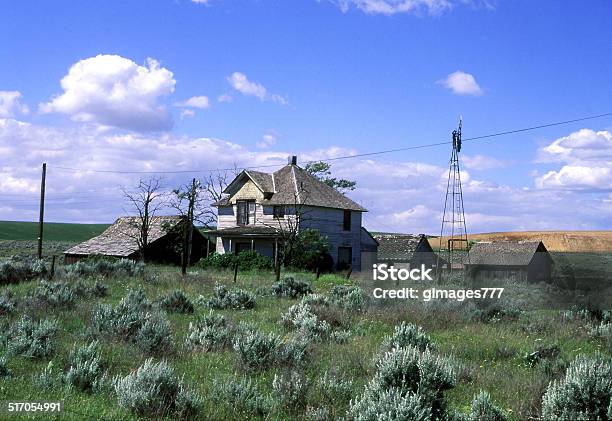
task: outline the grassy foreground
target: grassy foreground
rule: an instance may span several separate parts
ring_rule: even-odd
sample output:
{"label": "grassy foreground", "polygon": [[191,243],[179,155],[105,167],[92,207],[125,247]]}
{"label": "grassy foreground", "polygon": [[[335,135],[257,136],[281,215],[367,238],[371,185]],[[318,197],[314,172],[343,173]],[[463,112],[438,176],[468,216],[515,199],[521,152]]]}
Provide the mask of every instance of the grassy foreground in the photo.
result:
{"label": "grassy foreground", "polygon": [[[374,372],[373,360],[385,336],[391,333],[395,325],[405,321],[422,326],[431,338],[439,353],[452,358],[459,369],[459,381],[456,387],[446,393],[447,406],[467,413],[472,397],[482,389],[490,392],[493,400],[512,419],[526,419],[539,416],[542,395],[550,381],[561,376],[565,364],[579,354],[592,354],[598,351],[610,354],[609,344],[591,338],[581,321],[562,318],[559,312],[549,311],[522,312],[514,317],[475,321],[469,310],[456,306],[428,307],[408,304],[404,301],[382,302],[370,300],[364,313],[330,308],[325,317],[332,325],[350,331],[351,336],[346,343],[319,341],[309,352],[304,370],[307,379],[315,381],[331,370],[352,380],[351,397],[357,397]],[[93,308],[100,303],[118,303],[129,290],[141,287],[151,301],[175,289],[180,289],[194,300],[200,295],[211,297],[216,282],[224,283],[230,288],[239,287],[254,293],[261,287],[271,287],[273,275],[269,273],[244,273],[234,285],[228,272],[194,272],[183,280],[173,267],[149,267],[146,278],[103,279],[109,287],[109,295],[102,298],[78,298],[75,308],[63,310],[24,305],[14,315],[3,316],[5,326],[13,323],[25,312],[35,318],[53,318],[59,322],[59,330],[53,339],[54,351],[51,357],[39,360],[18,356],[8,358],[7,366],[13,373],[12,377],[0,378],[0,401],[23,401],[64,400],[65,410],[60,419],[135,419],[133,415],[119,406],[113,392],[87,393],[58,386],[44,390],[33,384],[32,377],[50,365],[57,369],[65,369],[73,345],[87,344],[84,334],[90,325]],[[163,356],[204,401],[198,419],[236,419],[234,403],[212,401],[213,382],[246,376],[256,382],[262,393],[271,393],[274,375],[283,369],[276,365],[258,372],[245,372],[232,349],[211,352],[193,351],[184,346],[190,322],[211,311],[197,304],[195,314],[168,314],[175,350]],[[285,336],[289,332],[279,323],[282,313],[300,300],[263,295],[258,293],[254,310],[215,310],[234,323],[245,321],[263,331]],[[134,345],[107,338],[101,341],[102,354],[110,375],[127,375],[143,363],[147,357]],[[333,286],[348,281],[333,275],[326,275],[317,280],[310,274],[295,274],[298,278],[311,281],[315,293],[327,294]],[[554,360],[546,364],[529,364],[524,356],[536,350],[557,345],[559,352]],[[7,287],[19,299],[24,300],[40,284],[37,280]],[[305,413],[277,409],[270,415],[271,419],[303,419]],[[308,406],[320,405],[321,395],[311,391],[307,397]],[[345,416],[348,401],[333,407],[333,416]],[[85,279],[84,283],[93,284],[94,279]]]}

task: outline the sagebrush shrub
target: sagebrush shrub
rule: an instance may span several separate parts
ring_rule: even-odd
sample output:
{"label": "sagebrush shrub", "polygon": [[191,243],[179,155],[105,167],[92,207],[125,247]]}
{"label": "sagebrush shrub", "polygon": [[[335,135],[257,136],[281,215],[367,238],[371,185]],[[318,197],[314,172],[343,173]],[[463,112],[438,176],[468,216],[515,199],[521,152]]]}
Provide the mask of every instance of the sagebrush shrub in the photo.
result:
{"label": "sagebrush shrub", "polygon": [[4,357],[0,357],[0,378],[7,377],[11,377],[12,375],[12,371],[8,368],[7,364],[8,364],[7,358],[3,356]]}
{"label": "sagebrush shrub", "polygon": [[330,325],[325,321],[320,321],[309,305],[300,303],[290,307],[287,312],[281,315],[281,323],[287,328],[296,329],[314,338],[319,339],[328,335],[331,329]]}
{"label": "sagebrush shrub", "polygon": [[571,420],[582,419],[605,420],[607,415],[612,395],[612,358],[599,354],[592,356],[580,355],[569,365],[564,378],[550,383],[542,399],[542,418],[546,420]]}
{"label": "sagebrush shrub", "polygon": [[246,309],[251,309],[255,307],[255,296],[247,291],[240,289],[235,289],[229,290],[223,285],[216,285],[214,291],[214,295],[211,299],[206,300],[204,304],[209,307],[215,309],[226,309],[228,308],[241,310]]}
{"label": "sagebrush shrub", "polygon": [[327,421],[333,419],[330,408],[326,406],[317,406],[315,407],[310,405],[306,407],[305,419],[311,421]]}
{"label": "sagebrush shrub", "polygon": [[192,302],[182,291],[177,289],[160,298],[159,303],[160,303],[160,307],[169,312],[177,313],[190,314],[194,312],[194,306]]}
{"label": "sagebrush shrub", "polygon": [[46,367],[42,371],[37,374],[33,375],[31,380],[33,385],[39,389],[50,389],[55,388],[61,384],[61,374],[55,367],[51,360]]}
{"label": "sagebrush shrub", "polygon": [[5,290],[0,297],[0,316],[11,314],[15,309],[16,303],[10,290]]}
{"label": "sagebrush shrub", "polygon": [[120,302],[116,307],[106,304],[97,306],[92,313],[91,331],[94,337],[100,334],[110,335],[124,341],[132,343],[147,354],[154,355],[169,351],[173,348],[170,326],[164,314],[154,310],[150,302],[141,290],[131,290]]}
{"label": "sagebrush shrub", "polygon": [[242,366],[248,370],[259,370],[264,369],[272,365],[278,357],[278,354],[281,349],[281,341],[279,337],[271,333],[266,335],[256,330],[252,330],[237,336],[234,341],[233,347],[237,354]]}
{"label": "sagebrush shrub", "polygon": [[[356,414],[366,411],[368,405],[381,406],[390,410],[390,404],[376,395],[391,396],[397,404],[406,405],[412,410],[421,409],[426,406],[427,412],[435,418],[441,417],[444,411],[443,391],[453,388],[456,382],[455,370],[450,360],[436,355],[428,349],[421,351],[417,348],[411,347],[395,348],[379,357],[374,377],[369,383],[361,397],[351,404],[351,411]],[[414,395],[418,395],[418,406],[415,399]],[[408,398],[404,401],[398,397]]]}
{"label": "sagebrush shrub", "polygon": [[91,259],[87,261],[79,261],[73,264],[64,266],[66,273],[70,275],[86,276],[101,275],[106,277],[119,276],[139,276],[143,274],[144,270],[144,263],[140,262],[136,262],[128,259],[113,260],[103,259]]}
{"label": "sagebrush shrub", "polygon": [[279,282],[272,285],[272,290],[274,294],[278,297],[293,298],[298,298],[305,295],[312,293],[311,285],[307,282],[299,280],[297,280],[292,277],[286,277]]}
{"label": "sagebrush shrub", "polygon": [[385,390],[392,387],[405,391],[415,392],[418,390],[422,393],[427,390],[437,393],[454,387],[456,380],[455,369],[449,360],[435,354],[428,349],[422,351],[413,347],[393,349],[381,356],[377,364],[376,373],[372,381],[380,389]]}
{"label": "sagebrush shrub", "polygon": [[157,313],[148,314],[142,325],[138,330],[134,339],[135,345],[144,353],[148,355],[158,355],[166,353],[173,349],[173,344],[170,324],[165,317]]}
{"label": "sagebrush shrub", "polygon": [[72,350],[69,359],[69,367],[67,372],[64,376],[65,383],[70,386],[86,392],[94,392],[99,391],[103,388],[106,378],[97,340],[90,343],[79,347],[75,345]]}
{"label": "sagebrush shrub", "polygon": [[341,344],[347,343],[350,338],[352,334],[350,330],[339,330],[335,331],[330,332],[330,339],[335,342]]}
{"label": "sagebrush shrub", "polygon": [[507,418],[501,409],[494,404],[488,392],[484,391],[480,391],[480,393],[475,396],[471,404],[470,421],[506,421]]}
{"label": "sagebrush shrub", "polygon": [[199,398],[185,386],[182,379],[178,378],[173,369],[164,361],[155,362],[151,359],[147,359],[142,366],[124,377],[116,377],[113,382],[119,405],[139,416],[157,418],[168,416],[176,416],[187,419],[197,414],[200,402]]}
{"label": "sagebrush shrub", "polygon": [[299,332],[295,335],[287,337],[282,340],[275,362],[288,367],[297,367],[302,366],[306,359],[308,353],[308,349],[311,345],[312,337]]}
{"label": "sagebrush shrub", "polygon": [[382,350],[384,352],[397,348],[410,347],[414,347],[422,351],[429,349],[433,350],[435,348],[430,338],[421,327],[415,325],[410,323],[402,322],[401,324],[395,326],[393,334],[390,336],[385,337],[383,341]]}
{"label": "sagebrush shrub", "polygon": [[612,339],[612,322],[606,322],[602,321],[600,324],[588,327],[588,331],[589,335],[595,338],[602,339]]}
{"label": "sagebrush shrub", "polygon": [[128,311],[132,310],[137,311],[148,311],[152,309],[152,304],[145,294],[142,288],[136,289],[131,289],[126,296],[122,299],[118,305],[118,309],[121,311],[125,310]]}
{"label": "sagebrush shrub", "polygon": [[333,304],[350,311],[360,311],[365,309],[366,305],[365,297],[362,289],[358,286],[342,285],[335,285],[331,292],[330,300]]}
{"label": "sagebrush shrub", "polygon": [[92,286],[88,285],[84,282],[80,280],[73,284],[73,289],[76,295],[80,297],[88,298],[95,297],[105,297],[108,293],[108,286],[100,281],[101,280],[96,280]]}
{"label": "sagebrush shrub", "polygon": [[76,292],[70,284],[63,282],[55,282],[41,281],[41,282],[34,292],[34,298],[40,305],[61,309],[70,309],[74,307],[76,300]]}
{"label": "sagebrush shrub", "polygon": [[273,380],[272,385],[273,395],[276,401],[283,407],[290,411],[294,411],[301,408],[305,407],[309,385],[309,384],[304,374],[299,371],[293,370],[287,372],[283,372],[279,374],[275,374]]}
{"label": "sagebrush shrub", "polygon": [[8,342],[8,352],[12,355],[20,355],[33,358],[45,358],[51,355],[53,351],[53,346],[52,339],[58,329],[58,325],[56,321],[47,319],[35,321],[24,314],[15,324],[9,333]]}
{"label": "sagebrush shrub", "polygon": [[18,283],[31,280],[36,278],[45,276],[47,274],[47,270],[43,260],[37,260],[32,262],[28,262],[12,261],[0,262],[0,285]]}
{"label": "sagebrush shrub", "polygon": [[317,382],[317,388],[321,397],[326,401],[335,406],[339,404],[346,403],[351,399],[352,393],[353,382],[351,379],[339,377],[327,371],[323,375]]}
{"label": "sagebrush shrub", "polygon": [[211,395],[213,400],[219,403],[231,403],[233,413],[247,416],[264,417],[272,411],[273,403],[269,396],[261,394],[258,389],[256,384],[246,377],[243,377],[238,380],[231,379],[227,381],[223,382],[216,380],[214,381]]}
{"label": "sagebrush shrub", "polygon": [[375,390],[367,386],[365,391],[358,400],[352,401],[348,413],[349,419],[357,421],[429,421],[433,418],[431,407],[421,395],[413,393],[403,393],[398,389],[394,388],[382,391]]}
{"label": "sagebrush shrub", "polygon": [[224,349],[231,345],[232,334],[232,330],[224,316],[217,314],[211,312],[207,315],[203,316],[194,322],[190,322],[186,343],[187,347],[194,349],[200,349],[206,351],[215,351]]}
{"label": "sagebrush shrub", "polygon": [[301,303],[303,304],[307,304],[313,306],[320,306],[327,307],[330,305],[330,301],[328,297],[322,294],[311,293],[306,295],[301,299]]}

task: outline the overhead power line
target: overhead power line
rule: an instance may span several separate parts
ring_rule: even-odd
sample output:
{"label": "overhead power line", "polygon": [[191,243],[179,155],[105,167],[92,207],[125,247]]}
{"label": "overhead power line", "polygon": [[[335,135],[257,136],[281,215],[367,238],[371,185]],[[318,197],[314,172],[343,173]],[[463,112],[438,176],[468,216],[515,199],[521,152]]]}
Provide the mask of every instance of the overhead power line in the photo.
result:
{"label": "overhead power line", "polygon": [[[283,163],[254,166],[226,168],[187,170],[132,171],[128,170],[98,170],[58,166],[54,166],[53,169],[64,171],[79,172],[105,173],[122,174],[175,174],[192,173],[215,172],[256,169],[265,168],[277,167]],[[504,131],[473,137],[463,139],[464,142],[469,141],[475,141],[524,132],[568,124],[611,116],[612,112],[571,119],[562,121],[540,124],[528,127]],[[306,164],[317,162],[327,162],[387,154],[412,150],[429,148],[451,144],[453,141],[444,141],[440,142],[390,149],[336,157],[318,160],[306,161]]]}

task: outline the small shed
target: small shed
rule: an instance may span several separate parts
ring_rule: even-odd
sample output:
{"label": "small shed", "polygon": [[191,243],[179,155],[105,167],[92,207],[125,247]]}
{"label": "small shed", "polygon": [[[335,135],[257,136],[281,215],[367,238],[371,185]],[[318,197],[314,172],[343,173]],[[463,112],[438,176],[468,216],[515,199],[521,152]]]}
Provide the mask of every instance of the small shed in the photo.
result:
{"label": "small shed", "polygon": [[414,235],[410,234],[399,234],[382,233],[373,235],[379,244],[377,257],[378,263],[385,263],[396,267],[413,268],[420,267],[422,263],[427,267],[435,267],[437,260],[437,256],[434,252],[425,234]]}
{"label": "small shed", "polygon": [[[137,241],[138,235],[138,227],[140,222],[138,217],[120,217],[101,234],[71,248],[64,252],[64,260],[67,265],[90,256],[103,256],[135,260],[139,258],[139,249]],[[179,264],[181,260],[184,224],[188,223],[184,217],[178,216],[156,216],[151,218],[148,236],[148,245],[145,251],[145,257],[147,261]],[[209,241],[197,228],[193,226],[193,237],[191,261],[195,262],[207,254],[214,243]]]}
{"label": "small shed", "polygon": [[545,246],[541,241],[523,241],[515,242],[505,241],[503,242],[480,242],[473,245],[470,250],[465,264],[467,272],[471,278],[476,280],[505,279],[532,282],[550,282],[552,272],[553,260]]}

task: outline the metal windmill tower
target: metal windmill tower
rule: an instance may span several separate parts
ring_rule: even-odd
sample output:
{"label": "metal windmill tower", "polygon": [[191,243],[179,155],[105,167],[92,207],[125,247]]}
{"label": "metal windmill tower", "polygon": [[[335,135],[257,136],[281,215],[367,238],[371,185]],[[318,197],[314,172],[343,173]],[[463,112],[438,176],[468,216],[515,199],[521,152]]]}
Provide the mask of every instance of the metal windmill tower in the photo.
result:
{"label": "metal windmill tower", "polygon": [[[462,144],[462,120],[460,117],[458,128],[452,132],[452,152],[449,167],[447,186],[440,238],[439,243],[439,250],[437,269],[443,268],[444,264],[440,265],[440,259],[446,259],[446,270],[452,275],[453,270],[461,270],[467,257],[468,245],[462,190],[459,160],[459,154]],[[439,276],[442,271],[438,270]]]}

